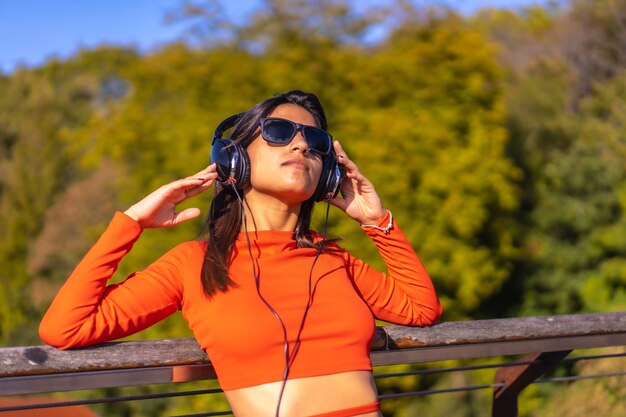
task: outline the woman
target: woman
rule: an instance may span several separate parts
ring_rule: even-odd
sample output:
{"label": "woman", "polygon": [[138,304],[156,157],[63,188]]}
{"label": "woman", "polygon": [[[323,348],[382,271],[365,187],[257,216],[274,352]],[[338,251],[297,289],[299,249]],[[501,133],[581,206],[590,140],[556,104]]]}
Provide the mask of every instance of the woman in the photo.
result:
{"label": "woman", "polygon": [[[117,212],[106,231],[67,280],[41,322],[40,335],[45,342],[63,349],[104,342],[138,332],[179,309],[214,365],[222,388],[236,416],[380,416],[369,353],[375,327],[374,317],[394,323],[423,326],[435,323],[442,313],[431,279],[389,212],[383,206],[373,186],[326,131],[326,116],[315,95],[294,90],[266,100],[237,117],[230,143],[220,147],[232,150],[238,144],[246,171],[238,178],[230,179],[222,164],[213,163],[195,175],[166,184],[122,213]],[[328,169],[329,158],[335,158],[345,172],[340,196],[330,193],[327,200],[355,220],[376,244],[388,269],[388,274],[375,271],[331,241],[309,229],[311,212],[323,171]],[[176,213],[176,205],[205,191],[215,184],[215,193],[207,222],[208,240],[182,243],[141,272],[137,272],[118,285],[105,285],[144,228],[169,227],[201,215],[198,208],[190,208]]]}

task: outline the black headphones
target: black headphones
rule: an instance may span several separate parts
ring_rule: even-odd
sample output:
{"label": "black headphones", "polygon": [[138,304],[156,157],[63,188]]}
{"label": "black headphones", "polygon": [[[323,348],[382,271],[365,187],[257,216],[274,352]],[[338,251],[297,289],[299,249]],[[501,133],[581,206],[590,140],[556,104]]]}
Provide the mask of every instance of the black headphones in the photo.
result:
{"label": "black headphones", "polygon": [[[240,113],[229,117],[220,123],[215,130],[212,140],[211,163],[216,163],[218,175],[217,181],[223,185],[233,184],[238,189],[242,189],[248,185],[250,180],[250,162],[247,152],[240,144],[233,141],[229,138],[222,138],[224,132],[233,127],[244,113]],[[313,195],[314,200],[319,202],[333,198],[337,195],[345,175],[343,167],[338,161],[333,148],[328,155],[322,156],[322,171],[318,185]]]}

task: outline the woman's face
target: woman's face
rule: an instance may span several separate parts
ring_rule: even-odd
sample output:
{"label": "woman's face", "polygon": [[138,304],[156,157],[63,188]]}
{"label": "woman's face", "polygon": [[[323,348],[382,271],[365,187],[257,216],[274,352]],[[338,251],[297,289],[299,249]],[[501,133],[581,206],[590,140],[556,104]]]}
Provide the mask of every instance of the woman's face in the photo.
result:
{"label": "woman's face", "polygon": [[[259,133],[246,149],[250,159],[250,176],[251,192],[257,192],[273,196],[289,204],[298,204],[310,198],[313,194],[318,184],[322,168],[322,158],[317,154],[311,151],[299,130],[288,145],[279,146],[266,142]],[[271,113],[269,117],[278,117],[302,124],[316,126],[313,115],[300,106],[292,104],[284,104],[279,106]]]}

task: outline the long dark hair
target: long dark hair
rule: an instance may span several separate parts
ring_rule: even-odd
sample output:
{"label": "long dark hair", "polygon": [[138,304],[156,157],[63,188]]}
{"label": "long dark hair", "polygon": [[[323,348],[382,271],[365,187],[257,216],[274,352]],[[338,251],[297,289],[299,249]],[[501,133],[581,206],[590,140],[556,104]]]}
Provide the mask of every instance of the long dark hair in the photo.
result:
{"label": "long dark hair", "polygon": [[[204,292],[209,297],[219,291],[225,292],[236,283],[227,274],[232,261],[232,252],[235,242],[242,227],[242,208],[237,191],[232,188],[215,183],[214,188],[214,194],[209,213],[203,229],[208,232],[208,242],[203,263],[201,276]],[[242,147],[247,147],[257,128],[260,119],[268,116],[279,106],[283,104],[295,104],[307,110],[313,116],[318,127],[327,130],[327,120],[322,106],[316,95],[298,90],[294,90],[284,93],[278,94],[259,103],[241,115],[234,127],[230,139],[237,143],[243,142]],[[321,249],[325,242],[314,242],[310,224],[315,199],[311,198],[302,202],[294,234],[297,247],[309,247]]]}

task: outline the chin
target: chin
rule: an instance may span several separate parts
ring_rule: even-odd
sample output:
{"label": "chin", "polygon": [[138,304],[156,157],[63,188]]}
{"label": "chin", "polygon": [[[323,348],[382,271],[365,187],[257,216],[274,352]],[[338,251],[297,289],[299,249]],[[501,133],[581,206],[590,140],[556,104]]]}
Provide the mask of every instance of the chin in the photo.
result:
{"label": "chin", "polygon": [[307,181],[303,181],[299,179],[295,181],[286,181],[281,184],[276,184],[276,191],[281,194],[286,196],[288,195],[301,201],[304,201],[312,197],[318,184],[312,184],[312,182]]}
{"label": "chin", "polygon": [[301,180],[297,182],[291,183],[287,182],[270,184],[265,184],[265,186],[258,185],[254,187],[259,193],[273,196],[275,198],[288,204],[296,204],[301,203],[309,199],[313,196],[317,185],[313,186],[312,184],[303,185]]}
{"label": "chin", "polygon": [[311,198],[314,194],[314,190],[302,189],[295,189],[291,188],[286,190],[276,195],[282,200],[287,201],[294,203],[301,203]]}

